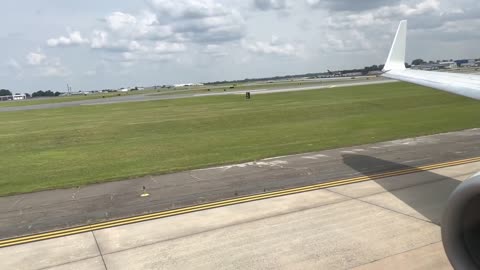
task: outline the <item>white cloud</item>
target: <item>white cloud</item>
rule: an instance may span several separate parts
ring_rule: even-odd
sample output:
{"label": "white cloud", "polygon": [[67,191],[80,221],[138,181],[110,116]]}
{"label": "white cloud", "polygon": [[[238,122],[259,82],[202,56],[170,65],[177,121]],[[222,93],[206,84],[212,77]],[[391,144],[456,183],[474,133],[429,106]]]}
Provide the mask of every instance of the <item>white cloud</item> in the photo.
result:
{"label": "white cloud", "polygon": [[347,30],[332,32],[327,32],[322,35],[323,39],[319,46],[320,50],[326,53],[355,53],[372,50],[380,44],[383,44],[380,39],[372,40],[367,37],[364,32],[356,29]]}
{"label": "white cloud", "polygon": [[46,55],[39,51],[35,52],[31,52],[27,54],[26,58],[27,64],[31,65],[32,66],[36,66],[40,65],[44,63],[46,59]]}
{"label": "white cloud", "polygon": [[187,48],[184,44],[180,43],[171,42],[159,41],[152,45],[148,46],[143,45],[139,42],[135,41],[131,41],[128,45],[124,47],[120,55],[120,57],[112,60],[123,62],[129,62],[125,65],[131,66],[132,62],[139,61],[146,61],[150,62],[155,61],[165,61],[175,59],[175,55],[185,52]]}
{"label": "white cloud", "polygon": [[97,75],[97,70],[88,70],[85,72],[85,76],[93,76]]}
{"label": "white cloud", "polygon": [[164,54],[169,53],[176,53],[183,52],[186,50],[186,46],[184,44],[180,43],[159,42],[157,42],[153,50],[156,53]]}
{"label": "white cloud", "polygon": [[[10,58],[9,60],[5,62],[5,66],[7,69],[7,73],[3,74],[7,76],[8,76],[12,78],[19,78],[23,77],[24,73],[24,69],[23,64],[16,60],[17,59]],[[1,65],[0,67],[1,69]]]}
{"label": "white cloud", "polygon": [[[202,44],[218,44],[241,40],[245,34],[245,22],[239,11],[212,0],[180,0],[176,1],[158,0],[147,0],[149,9],[136,13],[128,13],[120,11],[116,11],[106,15],[103,21],[105,25],[96,28],[88,39],[83,37],[78,31],[72,32],[66,37],[63,36],[46,41],[48,45],[54,47],[60,46],[87,45],[92,49],[102,52],[104,59],[123,61],[143,61],[157,59],[163,61],[175,58],[171,55],[187,52],[186,48],[190,46],[206,46]],[[215,55],[224,54],[224,52],[219,52]],[[151,54],[150,59],[147,54]]]}
{"label": "white cloud", "polygon": [[137,41],[130,41],[130,43],[128,45],[128,50],[131,51],[148,51],[148,47],[145,46],[141,44]]}
{"label": "white cloud", "polygon": [[209,44],[203,49],[202,53],[205,54],[206,54],[212,57],[223,57],[229,55],[226,51],[224,47],[214,44]]}
{"label": "white cloud", "polygon": [[424,0],[424,1],[417,4],[413,6],[409,6],[404,4],[399,6],[400,8],[400,13],[405,16],[417,15],[421,15],[434,11],[438,11],[440,8],[440,0]]}
{"label": "white cloud", "polygon": [[126,13],[120,12],[113,12],[113,13],[107,16],[106,19],[107,24],[109,28],[115,31],[123,30],[137,24],[137,22],[136,18],[132,15]]}
{"label": "white cloud", "polygon": [[15,59],[11,59],[7,62],[7,66],[16,71],[21,70],[22,68],[22,67]]}
{"label": "white cloud", "polygon": [[230,12],[225,6],[215,1],[211,0],[179,0],[175,1],[165,0],[150,0],[149,2],[158,15],[163,15],[159,18],[180,19],[188,19],[203,18],[217,16],[224,16],[229,14]]}
{"label": "white cloud", "polygon": [[112,52],[117,52],[122,53],[128,51],[133,51],[146,50],[145,47],[135,40],[131,40],[123,38],[116,38],[111,36],[113,35],[105,31],[100,30],[96,30],[93,32],[93,36],[91,40],[90,47],[93,49],[97,49]]}
{"label": "white cloud", "polygon": [[328,18],[329,26],[336,29],[352,29],[364,27],[377,26],[383,27],[386,24],[392,21],[398,22],[399,20],[414,16],[426,15],[440,10],[440,4],[439,0],[424,0],[419,3],[417,2],[410,4],[401,3],[397,5],[389,6],[383,6],[373,10],[358,12],[350,12],[341,16],[332,16]]}
{"label": "white cloud", "polygon": [[65,67],[61,66],[46,66],[39,74],[39,76],[48,77],[63,77],[69,74],[68,70]]}
{"label": "white cloud", "polygon": [[97,49],[106,48],[108,45],[108,33],[104,31],[98,30],[94,30],[92,40],[90,46],[91,44],[91,48]]}
{"label": "white cloud", "polygon": [[163,0],[150,0],[151,7],[156,15],[159,24],[169,26],[173,33],[182,39],[194,42],[207,42],[212,41],[217,42],[223,42],[236,40],[240,40],[245,34],[245,22],[242,16],[236,9],[228,8],[222,4],[211,0],[179,0],[175,1]]}
{"label": "white cloud", "polygon": [[[148,0],[150,10],[144,10],[136,15],[118,11],[111,13],[105,17],[105,28],[94,30],[89,42],[90,48],[100,50],[110,54],[109,58],[113,60],[117,59],[132,61],[140,61],[155,59],[166,60],[174,58],[170,54],[184,53],[188,45],[214,44],[223,43],[241,39],[245,33],[245,21],[238,11],[211,0],[181,0],[177,1],[155,0]],[[224,54],[224,52],[219,52],[215,55]],[[148,59],[147,54],[153,55]]]}
{"label": "white cloud", "polygon": [[141,61],[150,62],[161,62],[173,60],[175,58],[173,55],[169,54],[150,54],[144,53],[124,52],[126,53],[122,53],[122,63],[128,66],[133,64],[131,63]]}
{"label": "white cloud", "polygon": [[306,0],[305,3],[306,1],[307,5],[314,7],[318,6],[319,5],[321,1],[319,0]]}
{"label": "white cloud", "polygon": [[306,4],[310,7],[315,8],[324,8],[328,10],[337,11],[360,11],[373,9],[378,8],[385,6],[390,6],[401,1],[402,0],[364,0],[360,1],[356,0],[305,0]]}
{"label": "white cloud", "polygon": [[57,38],[52,38],[47,40],[47,45],[51,47],[68,46],[73,46],[77,45],[88,44],[89,43],[88,39],[83,38],[80,32],[78,31],[73,31],[72,33],[71,31],[67,37],[63,36],[61,36]]}
{"label": "white cloud", "polygon": [[299,49],[294,45],[290,43],[285,43],[280,41],[276,36],[272,36],[271,42],[265,42],[259,41],[250,43],[246,42],[243,42],[243,47],[249,51],[253,53],[260,54],[269,54],[283,56],[295,56],[299,54]]}
{"label": "white cloud", "polygon": [[[401,19],[409,19],[410,23],[410,29],[414,29],[420,19],[429,23],[420,23],[425,26],[429,25],[433,26],[439,23],[444,24],[443,20],[437,20],[439,15],[447,14],[447,11],[442,10],[440,0],[423,0],[419,2],[415,2],[408,0],[404,1],[396,0],[397,4],[387,5],[383,5],[389,1],[374,1],[379,2],[377,6],[369,9],[360,10],[360,8],[355,6],[354,2],[346,0],[337,2],[318,2],[319,6],[328,5],[335,5],[337,16],[328,16],[324,22],[325,27],[321,28],[319,35],[322,39],[318,46],[323,53],[347,52],[356,54],[367,51],[383,50],[390,45],[391,39],[393,32],[391,27],[384,27],[387,25],[392,26],[396,26]],[[348,7],[345,5],[348,1],[352,6]],[[310,1],[310,4],[315,4],[315,1]]]}
{"label": "white cloud", "polygon": [[170,25],[159,25],[156,14],[149,11],[144,11],[135,16],[131,14],[120,12],[114,12],[105,18],[108,30],[117,35],[123,38],[140,39],[151,39],[156,40],[170,37],[174,34]]}
{"label": "white cloud", "polygon": [[416,2],[411,4],[407,4],[403,3],[395,6],[386,6],[379,9],[373,12],[373,16],[379,16],[384,18],[389,17],[395,17],[400,16],[405,17],[417,15],[423,15],[440,10],[440,0],[424,0],[421,2]]}
{"label": "white cloud", "polygon": [[64,76],[69,73],[68,69],[62,65],[59,58],[50,58],[45,55],[40,49],[35,52],[31,52],[26,55],[25,60],[26,58],[26,63],[29,67],[28,70],[32,75],[37,76],[43,77],[60,76]]}
{"label": "white cloud", "polygon": [[287,1],[285,0],[254,0],[253,3],[254,7],[257,9],[265,11],[268,10],[279,10],[286,9],[287,7]]}

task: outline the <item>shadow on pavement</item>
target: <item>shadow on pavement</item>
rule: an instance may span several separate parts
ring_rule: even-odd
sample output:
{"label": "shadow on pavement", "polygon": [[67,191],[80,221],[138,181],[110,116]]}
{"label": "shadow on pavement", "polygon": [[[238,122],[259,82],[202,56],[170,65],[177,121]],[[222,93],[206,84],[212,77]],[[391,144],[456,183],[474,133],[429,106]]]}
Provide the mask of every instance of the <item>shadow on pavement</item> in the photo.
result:
{"label": "shadow on pavement", "polygon": [[[442,213],[450,194],[461,182],[457,180],[428,171],[422,171],[418,173],[376,180],[373,180],[397,198],[426,218],[436,224],[440,224]],[[384,160],[370,156],[353,154],[342,155],[344,163],[358,172],[366,176],[383,172],[408,169],[415,168],[415,167]]]}

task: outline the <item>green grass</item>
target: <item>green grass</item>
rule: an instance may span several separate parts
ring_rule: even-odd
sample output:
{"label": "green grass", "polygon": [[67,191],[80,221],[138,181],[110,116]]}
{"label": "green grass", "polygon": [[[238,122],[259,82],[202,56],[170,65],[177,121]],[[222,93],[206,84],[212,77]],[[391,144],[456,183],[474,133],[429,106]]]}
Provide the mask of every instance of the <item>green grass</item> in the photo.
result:
{"label": "green grass", "polygon": [[[347,82],[348,83],[354,81],[349,77],[344,78],[339,78],[335,80],[311,81],[294,80],[292,81],[282,81],[269,83],[265,82],[260,82],[249,84],[244,83],[240,84],[217,85],[212,85],[179,87],[173,89],[159,90],[148,95],[154,96],[161,95],[186,94],[194,94],[213,93],[224,92],[224,90],[229,92],[236,91],[250,91],[264,89],[277,89],[295,87],[304,87],[321,86]],[[365,80],[377,81],[377,78],[365,77],[364,78],[360,77],[355,80],[354,82]],[[229,88],[233,86],[233,88]]]}
{"label": "green grass", "polygon": [[319,150],[477,127],[480,127],[480,102],[404,83],[391,83],[378,85],[337,88],[325,90],[256,95],[249,101],[238,95],[92,106],[84,106],[46,110],[8,112],[0,113],[0,195],[28,192],[63,187],[69,187],[151,174],[157,174],[215,165],[253,160],[273,156]]}
{"label": "green grass", "polygon": [[22,106],[33,105],[46,104],[66,102],[86,100],[97,99],[112,97],[116,97],[120,95],[122,96],[127,95],[136,95],[141,94],[152,93],[152,91],[137,91],[125,93],[121,92],[113,93],[101,93],[85,95],[65,96],[54,97],[46,98],[34,98],[25,100],[13,101],[0,101],[0,107],[9,107]]}

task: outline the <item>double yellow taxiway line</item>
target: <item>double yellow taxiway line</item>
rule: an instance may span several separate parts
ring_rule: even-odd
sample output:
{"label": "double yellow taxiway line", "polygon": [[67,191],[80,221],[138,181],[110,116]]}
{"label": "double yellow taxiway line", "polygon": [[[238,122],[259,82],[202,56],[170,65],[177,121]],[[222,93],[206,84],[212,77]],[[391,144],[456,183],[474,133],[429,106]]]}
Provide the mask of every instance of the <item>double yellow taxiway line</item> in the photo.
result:
{"label": "double yellow taxiway line", "polygon": [[477,162],[480,162],[480,157],[466,159],[417,167],[388,172],[331,181],[323,183],[271,192],[241,197],[220,201],[202,204],[176,209],[126,218],[66,229],[8,239],[0,240],[0,248],[55,238],[103,229],[145,221],[173,216],[183,214],[204,210],[232,205],[282,196],[305,192],[350,184],[373,180],[383,178],[408,174],[442,168],[460,165]]}

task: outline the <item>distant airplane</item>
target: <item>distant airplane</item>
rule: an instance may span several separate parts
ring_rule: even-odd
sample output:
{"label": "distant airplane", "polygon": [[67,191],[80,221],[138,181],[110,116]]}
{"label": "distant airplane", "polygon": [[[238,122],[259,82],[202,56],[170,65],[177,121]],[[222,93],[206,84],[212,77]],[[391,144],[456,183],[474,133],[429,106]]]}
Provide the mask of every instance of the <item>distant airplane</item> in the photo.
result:
{"label": "distant airplane", "polygon": [[[480,172],[458,186],[450,196],[442,220],[442,238],[444,247],[447,255],[452,265],[456,269],[480,269]],[[406,69],[405,64],[406,43],[407,31],[407,21],[401,21],[385,65],[382,76],[398,80],[429,87],[480,100],[480,75],[458,74],[443,72],[426,71]],[[472,115],[472,117],[480,117],[480,115]]]}
{"label": "distant airplane", "polygon": [[341,72],[337,71],[331,71],[327,69],[327,70],[329,74],[329,75],[334,76],[340,76],[343,74]]}

